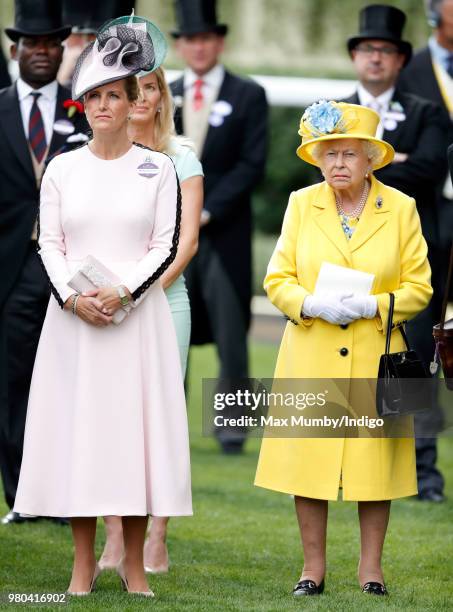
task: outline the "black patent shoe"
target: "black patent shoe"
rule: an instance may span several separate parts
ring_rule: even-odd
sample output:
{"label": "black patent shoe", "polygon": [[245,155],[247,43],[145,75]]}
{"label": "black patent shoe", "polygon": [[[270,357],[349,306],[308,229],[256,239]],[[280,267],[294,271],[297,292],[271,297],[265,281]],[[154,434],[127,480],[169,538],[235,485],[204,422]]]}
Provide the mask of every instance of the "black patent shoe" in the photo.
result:
{"label": "black patent shoe", "polygon": [[388,591],[384,585],[378,582],[372,582],[372,581],[364,584],[362,588],[362,592],[379,596],[383,596],[388,595]]}
{"label": "black patent shoe", "polygon": [[319,595],[323,593],[325,584],[323,579],[318,586],[313,580],[306,579],[298,582],[295,586],[293,590],[293,595],[297,597],[302,596],[306,596]]}

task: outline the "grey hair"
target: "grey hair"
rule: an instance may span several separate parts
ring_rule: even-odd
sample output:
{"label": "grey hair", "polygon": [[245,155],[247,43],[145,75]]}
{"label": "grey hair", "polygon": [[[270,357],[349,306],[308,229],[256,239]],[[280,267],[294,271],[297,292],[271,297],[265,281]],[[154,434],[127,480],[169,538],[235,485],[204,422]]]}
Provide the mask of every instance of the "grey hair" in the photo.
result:
{"label": "grey hair", "polygon": [[[380,164],[384,156],[384,153],[378,145],[370,141],[362,139],[359,139],[362,144],[363,151],[371,163],[371,166],[374,167]],[[320,163],[323,149],[330,141],[328,140],[326,141],[319,142],[314,145],[311,151],[312,156],[318,164]]]}

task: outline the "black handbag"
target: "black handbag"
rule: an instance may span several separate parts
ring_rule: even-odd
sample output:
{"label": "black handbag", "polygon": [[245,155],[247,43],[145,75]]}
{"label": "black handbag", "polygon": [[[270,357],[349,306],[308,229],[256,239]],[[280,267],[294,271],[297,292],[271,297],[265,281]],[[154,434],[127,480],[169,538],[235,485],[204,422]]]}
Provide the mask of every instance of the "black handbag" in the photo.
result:
{"label": "black handbag", "polygon": [[425,411],[431,407],[431,385],[427,379],[431,378],[428,374],[422,362],[415,351],[410,349],[406,333],[402,326],[399,328],[408,350],[390,354],[390,343],[393,324],[393,316],[395,299],[394,294],[390,292],[390,303],[386,337],[385,353],[381,356],[379,366],[376,396],[376,410],[380,417],[407,415]]}

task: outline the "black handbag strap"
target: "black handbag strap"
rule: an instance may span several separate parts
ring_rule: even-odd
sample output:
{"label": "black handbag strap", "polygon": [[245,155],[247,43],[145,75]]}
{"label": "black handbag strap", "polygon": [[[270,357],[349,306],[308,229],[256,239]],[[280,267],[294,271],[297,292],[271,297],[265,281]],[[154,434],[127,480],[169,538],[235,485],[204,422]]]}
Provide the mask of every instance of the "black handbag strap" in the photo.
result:
{"label": "black handbag strap", "polygon": [[[386,355],[390,354],[390,348],[391,334],[393,326],[393,321],[394,307],[395,297],[393,293],[389,293],[390,301],[389,310],[386,334],[386,340],[385,353]],[[411,350],[406,333],[403,327],[401,325],[399,328],[406,345],[407,350]]]}
{"label": "black handbag strap", "polygon": [[442,311],[440,323],[440,329],[442,330],[444,327],[448,302],[450,288],[452,275],[453,265],[453,242],[452,244],[450,254],[449,266],[446,285],[445,290],[442,307]]}

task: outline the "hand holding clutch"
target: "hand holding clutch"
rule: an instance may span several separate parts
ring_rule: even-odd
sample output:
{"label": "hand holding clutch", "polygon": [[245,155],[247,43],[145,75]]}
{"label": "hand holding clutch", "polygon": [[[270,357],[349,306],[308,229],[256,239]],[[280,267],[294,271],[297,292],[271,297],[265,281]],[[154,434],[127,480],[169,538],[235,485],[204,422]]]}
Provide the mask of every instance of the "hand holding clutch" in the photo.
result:
{"label": "hand holding clutch", "polygon": [[311,295],[307,296],[304,300],[302,310],[303,315],[312,318],[321,318],[329,323],[339,325],[348,324],[362,316],[354,310],[348,307],[345,302],[347,298],[351,298],[353,294],[336,294],[334,295],[317,296]]}
{"label": "hand holding clutch", "polygon": [[[100,262],[92,256],[88,256],[82,263],[81,267],[67,284],[81,294],[86,292],[89,293],[96,289],[109,288],[108,294],[111,291],[109,290],[121,282],[112,271],[107,268]],[[116,309],[112,317],[113,323],[117,325],[121,323],[131,310],[131,305],[124,305]]]}

